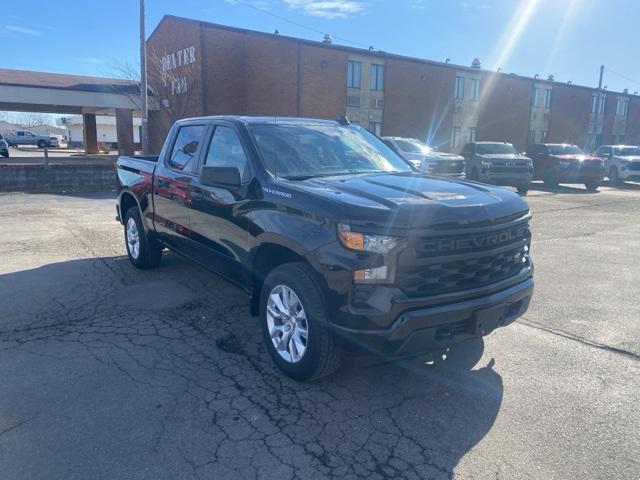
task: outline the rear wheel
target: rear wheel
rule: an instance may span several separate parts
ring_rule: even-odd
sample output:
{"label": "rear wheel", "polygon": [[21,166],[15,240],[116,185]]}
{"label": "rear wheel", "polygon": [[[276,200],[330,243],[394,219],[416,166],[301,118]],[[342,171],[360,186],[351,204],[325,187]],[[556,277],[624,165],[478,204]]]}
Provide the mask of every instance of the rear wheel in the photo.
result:
{"label": "rear wheel", "polygon": [[588,190],[595,191],[597,190],[600,184],[600,182],[596,181],[588,181],[590,182],[585,182],[585,186]]}
{"label": "rear wheel", "polygon": [[138,207],[131,207],[127,212],[125,216],[124,223],[125,243],[129,259],[136,268],[143,269],[148,269],[156,267],[161,263],[163,247],[161,243],[154,240],[150,240],[147,236],[143,225]]}
{"label": "rear wheel", "polygon": [[321,289],[314,279],[314,274],[308,265],[301,263],[289,263],[276,268],[269,273],[262,288],[260,303],[260,322],[267,350],[275,364],[284,374],[297,381],[305,381],[319,378],[331,374],[340,366],[340,353],[331,334],[322,298]]}
{"label": "rear wheel", "polygon": [[554,171],[550,170],[550,171],[546,172],[543,179],[545,186],[549,187],[550,188],[557,188],[559,184],[559,181],[557,175]]}
{"label": "rear wheel", "polygon": [[613,166],[610,169],[608,176],[611,183],[616,184],[620,182],[619,172],[618,171],[617,167]]}

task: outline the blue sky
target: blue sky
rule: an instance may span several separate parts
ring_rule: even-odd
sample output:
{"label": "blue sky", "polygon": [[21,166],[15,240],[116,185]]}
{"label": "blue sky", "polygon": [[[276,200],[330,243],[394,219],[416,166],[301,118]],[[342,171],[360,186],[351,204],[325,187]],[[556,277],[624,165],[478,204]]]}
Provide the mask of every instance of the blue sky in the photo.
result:
{"label": "blue sky", "polygon": [[[485,68],[498,68],[524,75],[555,75],[556,80],[596,86],[600,64],[606,64],[605,83],[611,90],[640,90],[640,64],[637,59],[640,0],[366,0],[240,0],[255,8],[240,5],[233,0],[147,0],[147,33],[151,32],[163,15],[167,13],[268,32],[278,29],[281,34],[320,40],[322,35],[314,31],[332,33],[335,43],[370,46],[390,52],[443,61],[449,57],[453,63],[468,65],[477,56]],[[138,52],[138,2],[134,0],[85,1],[79,0],[58,0],[54,3],[42,0],[21,0],[19,9],[4,9],[0,21],[0,44],[3,52],[0,62],[2,67],[95,75],[113,74],[113,63],[125,61],[136,63]],[[264,10],[310,28],[306,29],[257,10]]]}

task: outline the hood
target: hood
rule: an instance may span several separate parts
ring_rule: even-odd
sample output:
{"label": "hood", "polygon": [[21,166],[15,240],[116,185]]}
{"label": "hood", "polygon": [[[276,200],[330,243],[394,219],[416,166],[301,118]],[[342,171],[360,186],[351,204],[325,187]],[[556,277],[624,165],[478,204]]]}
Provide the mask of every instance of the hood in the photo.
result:
{"label": "hood", "polygon": [[409,153],[405,153],[404,156],[407,160],[412,161],[421,161],[425,160],[430,161],[464,161],[463,157],[459,155],[446,153],[442,152],[432,151],[427,154]]}
{"label": "hood", "polygon": [[515,153],[512,154],[490,154],[482,155],[478,154],[478,158],[479,157],[483,159],[508,160],[522,160],[526,161],[531,159],[528,157]]}
{"label": "hood", "polygon": [[550,155],[550,157],[555,158],[562,160],[572,160],[576,161],[593,160],[602,160],[598,157],[591,156],[587,155],[573,154],[559,154],[557,155]]}
{"label": "hood", "polygon": [[303,181],[283,181],[286,185],[299,192],[322,198],[326,203],[326,210],[335,221],[349,222],[364,229],[370,228],[390,230],[399,229],[422,228],[445,223],[472,223],[494,219],[528,211],[528,206],[517,194],[505,189],[473,182],[432,177],[417,173],[383,173],[351,176],[311,179]]}

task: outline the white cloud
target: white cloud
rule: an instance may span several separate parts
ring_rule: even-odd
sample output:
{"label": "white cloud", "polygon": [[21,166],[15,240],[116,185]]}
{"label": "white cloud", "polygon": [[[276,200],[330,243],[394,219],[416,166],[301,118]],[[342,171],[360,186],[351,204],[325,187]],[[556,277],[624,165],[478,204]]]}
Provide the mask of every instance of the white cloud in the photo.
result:
{"label": "white cloud", "polygon": [[42,34],[42,32],[38,30],[33,29],[16,25],[6,25],[2,28],[6,31],[18,33],[28,35],[34,36],[38,36]]}
{"label": "white cloud", "polygon": [[301,10],[308,15],[332,19],[335,18],[346,18],[354,14],[364,11],[364,7],[362,2],[353,0],[284,0],[284,3],[293,9]]}

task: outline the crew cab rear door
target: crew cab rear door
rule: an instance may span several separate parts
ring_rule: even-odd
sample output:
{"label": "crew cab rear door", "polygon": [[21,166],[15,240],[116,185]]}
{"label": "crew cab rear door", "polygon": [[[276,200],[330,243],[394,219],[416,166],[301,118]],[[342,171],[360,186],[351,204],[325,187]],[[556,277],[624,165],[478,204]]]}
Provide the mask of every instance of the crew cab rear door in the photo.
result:
{"label": "crew cab rear door", "polygon": [[249,270],[245,267],[248,263],[248,220],[243,214],[243,208],[247,201],[248,186],[251,176],[248,148],[239,131],[232,123],[220,120],[214,123],[203,146],[201,163],[199,167],[200,174],[203,167],[234,167],[238,169],[240,181],[239,185],[228,185],[223,182],[217,184],[214,177],[212,183],[210,178],[205,186],[201,178],[196,178],[193,184],[192,201],[190,205],[190,222],[193,233],[194,258],[208,267],[240,285],[248,288],[250,279]]}
{"label": "crew cab rear door", "polygon": [[208,128],[207,124],[187,124],[174,127],[170,133],[169,142],[158,161],[154,174],[153,194],[154,206],[154,222],[156,230],[164,242],[181,253],[190,256],[192,252],[192,238],[189,219],[189,214],[197,168],[200,153]]}

